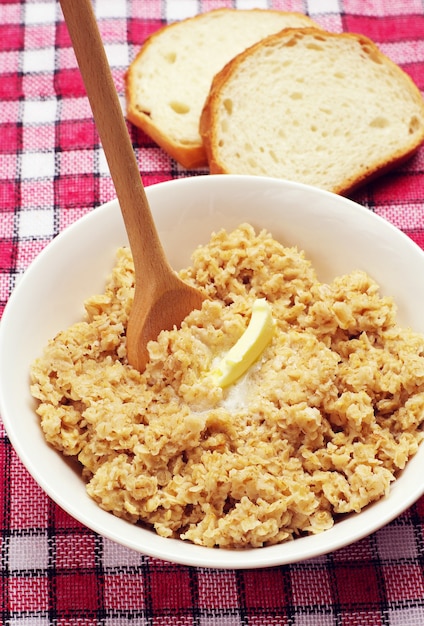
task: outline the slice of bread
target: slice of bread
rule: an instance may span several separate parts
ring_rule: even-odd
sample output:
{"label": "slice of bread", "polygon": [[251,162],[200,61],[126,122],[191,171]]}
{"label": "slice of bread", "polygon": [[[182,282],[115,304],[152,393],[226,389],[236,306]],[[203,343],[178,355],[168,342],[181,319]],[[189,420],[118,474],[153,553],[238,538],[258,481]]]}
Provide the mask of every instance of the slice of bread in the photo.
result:
{"label": "slice of bread", "polygon": [[211,173],[267,175],[314,185],[341,194],[346,194],[354,188],[405,160],[417,149],[424,139],[424,102],[420,92],[408,75],[382,53],[374,43],[364,36],[350,33],[334,34],[311,28],[301,29],[288,29],[261,41],[235,58],[215,77],[201,117],[200,128],[207,154]]}
{"label": "slice of bread", "polygon": [[199,132],[199,122],[201,111],[209,91],[213,77],[232,58],[261,39],[286,27],[318,26],[308,17],[300,14],[260,9],[245,10],[229,9],[218,9],[164,27],[148,38],[127,71],[125,79],[126,85],[127,119],[146,133],[170,155],[188,169],[208,164]]}

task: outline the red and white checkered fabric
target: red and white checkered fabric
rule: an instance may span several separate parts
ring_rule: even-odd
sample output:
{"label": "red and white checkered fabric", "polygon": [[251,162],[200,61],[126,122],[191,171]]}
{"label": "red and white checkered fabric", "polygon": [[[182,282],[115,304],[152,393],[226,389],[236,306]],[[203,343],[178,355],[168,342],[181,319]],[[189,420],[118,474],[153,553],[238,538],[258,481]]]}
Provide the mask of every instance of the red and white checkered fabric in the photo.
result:
{"label": "red and white checkered fabric", "polygon": [[[384,529],[346,549],[307,562],[267,570],[217,571],[179,566],[149,558],[115,544],[87,530],[57,507],[37,486],[17,458],[0,423],[0,623],[12,626],[83,625],[125,626],[137,625],[220,626],[418,626],[424,624],[424,498]],[[114,191],[58,2],[51,0],[0,0],[0,314],[17,280],[43,247],[59,232],[94,207],[114,197]],[[223,6],[242,8],[262,7],[307,13],[323,27],[334,32],[349,31],[367,34],[414,79],[419,88],[424,91],[424,3],[420,0],[238,0],[96,0],[95,9],[118,91],[123,99],[123,74],[146,37],[165,23]],[[401,168],[357,192],[355,199],[399,227],[424,248],[424,148]],[[145,185],[204,172],[183,170],[137,128],[129,127]]]}

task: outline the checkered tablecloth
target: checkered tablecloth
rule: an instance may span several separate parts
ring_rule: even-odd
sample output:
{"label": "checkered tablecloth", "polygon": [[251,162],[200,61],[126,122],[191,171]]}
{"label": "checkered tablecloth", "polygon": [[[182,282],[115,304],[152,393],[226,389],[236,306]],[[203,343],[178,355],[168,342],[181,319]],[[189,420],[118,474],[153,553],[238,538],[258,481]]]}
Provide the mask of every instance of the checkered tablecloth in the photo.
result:
{"label": "checkered tablecloth", "polygon": [[[384,529],[349,547],[307,562],[264,570],[231,571],[184,567],[156,560],[120,546],[93,533],[68,516],[43,493],[21,464],[0,424],[0,622],[11,626],[82,625],[128,626],[132,624],[194,626],[284,625],[297,626],[418,626],[424,624],[424,498]],[[115,196],[58,2],[51,0],[0,0],[0,305],[2,311],[17,280],[43,247],[58,233],[93,208]],[[337,32],[347,30],[367,34],[424,89],[424,0],[235,0],[96,0],[95,9],[118,91],[123,99],[123,73],[146,37],[167,22],[222,6],[275,8],[306,13],[326,29]],[[407,165],[357,192],[355,199],[398,226],[424,248],[424,147]],[[129,127],[145,185],[206,171],[189,172],[174,163],[141,132]]]}

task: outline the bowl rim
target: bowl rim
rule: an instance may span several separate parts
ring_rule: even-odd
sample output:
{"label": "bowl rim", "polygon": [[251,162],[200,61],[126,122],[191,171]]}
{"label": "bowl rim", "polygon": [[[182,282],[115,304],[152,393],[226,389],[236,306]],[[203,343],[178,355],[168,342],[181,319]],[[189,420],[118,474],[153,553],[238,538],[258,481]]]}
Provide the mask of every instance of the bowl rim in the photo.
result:
{"label": "bowl rim", "polygon": [[[409,508],[424,492],[424,484],[415,486],[394,500],[388,496],[369,506],[360,513],[352,515],[338,522],[332,529],[325,531],[325,541],[322,534],[303,537],[290,542],[267,547],[242,550],[213,549],[157,536],[153,531],[140,529],[149,534],[140,546],[132,530],[137,527],[101,510],[94,520],[90,515],[91,508],[81,510],[70,504],[66,496],[52,489],[46,476],[39,476],[36,461],[17,435],[9,405],[4,394],[0,394],[0,411],[6,432],[21,461],[34,479],[54,502],[74,518],[91,530],[120,544],[152,557],[185,565],[200,567],[226,569],[245,569],[271,567],[319,557],[351,544],[378,530]],[[0,326],[0,380],[8,365],[6,358],[7,334],[20,299],[20,295],[31,281],[40,264],[46,260],[60,247],[65,239],[72,239],[77,232],[102,218],[119,212],[119,203],[114,199],[92,210],[61,231],[35,258],[17,283],[5,307]],[[237,182],[248,182],[259,188],[263,184],[286,187],[320,195],[324,198],[335,197],[332,193],[298,183],[265,177],[253,177],[241,175],[204,175],[170,180],[146,187],[146,192],[150,201],[164,187],[176,188],[197,185],[214,185],[212,179],[225,188]],[[363,217],[367,223],[375,222],[394,235],[420,257],[424,268],[424,251],[404,233],[388,221],[349,199],[337,195],[338,201]],[[403,473],[413,476],[415,469],[414,457],[408,463]],[[374,510],[377,505],[381,514],[375,515]],[[362,520],[352,525],[351,520],[356,518]],[[351,532],[347,538],[345,531],[346,525]],[[124,528],[128,531],[125,537]]]}

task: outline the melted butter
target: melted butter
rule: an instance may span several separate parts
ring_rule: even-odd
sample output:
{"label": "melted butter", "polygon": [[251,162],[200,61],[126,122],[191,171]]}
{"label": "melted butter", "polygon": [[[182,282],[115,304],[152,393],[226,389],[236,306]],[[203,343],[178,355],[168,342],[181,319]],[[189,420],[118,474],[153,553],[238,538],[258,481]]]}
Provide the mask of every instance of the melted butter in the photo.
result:
{"label": "melted butter", "polygon": [[248,327],[238,341],[220,361],[211,373],[213,379],[216,384],[224,388],[236,382],[251,366],[259,357],[271,341],[275,326],[270,305],[265,299],[256,299],[252,308],[252,315]]}
{"label": "melted butter", "polygon": [[232,413],[235,413],[242,410],[248,409],[249,404],[248,400],[249,384],[249,377],[247,373],[236,382],[230,386],[221,401],[220,406]]}

